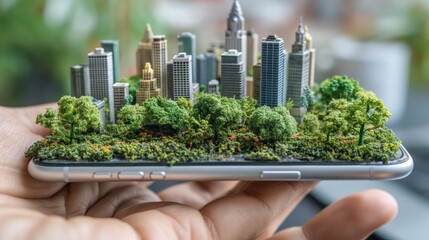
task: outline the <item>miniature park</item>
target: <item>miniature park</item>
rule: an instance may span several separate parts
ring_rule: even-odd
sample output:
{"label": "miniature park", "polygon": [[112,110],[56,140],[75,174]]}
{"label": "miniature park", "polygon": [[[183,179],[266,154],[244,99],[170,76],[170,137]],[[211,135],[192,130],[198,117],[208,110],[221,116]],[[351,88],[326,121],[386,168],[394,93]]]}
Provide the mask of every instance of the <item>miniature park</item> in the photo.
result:
{"label": "miniature park", "polygon": [[375,94],[360,87],[358,81],[344,76],[334,76],[318,84],[314,84],[315,50],[312,45],[313,39],[300,20],[292,50],[287,52],[282,39],[275,35],[270,35],[260,41],[255,31],[246,31],[244,27],[244,17],[238,1],[234,1],[227,23],[224,48],[213,46],[209,51],[196,57],[196,37],[191,33],[183,33],[178,36],[178,53],[168,62],[167,53],[167,41],[163,35],[154,35],[148,25],[136,52],[136,75],[129,78],[119,78],[119,43],[113,40],[102,41],[101,47],[88,54],[88,64],[75,65],[71,69],[72,95],[60,98],[57,110],[49,108],[37,117],[36,123],[50,129],[50,135],[30,146],[25,153],[27,158],[43,160],[105,161],[116,159],[126,161],[153,161],[169,163],[200,161],[233,161],[239,159],[250,161],[351,161],[360,162],[377,161],[385,163],[397,155],[401,143],[392,131],[384,126],[391,116],[381,100]]}

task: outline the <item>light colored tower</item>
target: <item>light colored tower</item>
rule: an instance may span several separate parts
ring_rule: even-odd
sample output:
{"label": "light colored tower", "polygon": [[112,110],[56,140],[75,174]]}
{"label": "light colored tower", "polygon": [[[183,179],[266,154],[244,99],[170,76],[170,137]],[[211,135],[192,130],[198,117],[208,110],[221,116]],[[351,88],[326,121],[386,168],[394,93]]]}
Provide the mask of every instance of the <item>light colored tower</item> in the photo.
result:
{"label": "light colored tower", "polygon": [[114,106],[115,110],[118,110],[122,108],[125,104],[125,100],[129,95],[129,83],[116,83],[114,84],[113,85],[114,102]]}
{"label": "light colored tower", "polygon": [[306,48],[309,50],[310,54],[310,60],[309,75],[309,79],[308,84],[310,88],[312,88],[314,84],[315,72],[315,64],[316,54],[316,50],[313,46],[313,40],[311,34],[310,34],[307,26],[305,26],[305,32]]}
{"label": "light colored tower", "polygon": [[219,94],[219,81],[214,79],[209,81],[207,90],[208,90],[207,92],[211,94]]}
{"label": "light colored tower", "polygon": [[167,40],[166,40],[164,35],[157,35],[153,37],[152,50],[152,56],[154,76],[156,78],[158,87],[161,88],[161,96],[168,98],[168,94],[167,71]]}
{"label": "light colored tower", "polygon": [[188,55],[185,53],[179,53],[173,57],[173,80],[174,96],[174,100],[176,100],[180,97],[187,99],[193,103],[193,94],[192,71],[192,56]]}
{"label": "light colored tower", "polygon": [[306,111],[302,102],[302,98],[304,93],[304,89],[308,84],[309,76],[310,54],[306,47],[305,35],[304,29],[302,23],[302,19],[300,19],[299,27],[296,33],[296,37],[295,42],[292,47],[292,51],[290,54],[289,58],[288,81],[287,98],[293,100],[294,106],[290,111],[292,116],[295,118],[298,123],[301,123]]}
{"label": "light colored tower", "polygon": [[147,99],[161,95],[161,90],[157,85],[157,81],[154,77],[154,73],[152,68],[151,67],[150,63],[145,63],[145,67],[142,71],[142,78],[140,81],[140,86],[138,90],[137,88],[136,95],[136,102],[137,104],[141,104]]}
{"label": "light colored tower", "polygon": [[244,67],[243,54],[234,49],[228,50],[230,51],[222,53],[221,74],[222,86],[221,91],[221,95],[223,96],[241,99],[245,97],[246,89],[246,83],[245,78]]}
{"label": "light colored tower", "polygon": [[90,83],[89,70],[88,65],[84,64],[78,64],[80,65],[75,65],[70,68],[71,88],[71,95],[78,98],[82,96],[90,96],[91,94],[90,87]]}
{"label": "light colored tower", "polygon": [[187,32],[183,32],[185,33],[182,33],[177,36],[178,46],[178,52],[183,52],[187,54],[192,56],[192,64],[193,74],[192,72],[193,79],[193,83],[196,83],[196,61],[197,55],[196,57],[197,52],[196,47],[196,37],[193,33]]}
{"label": "light colored tower", "polygon": [[237,0],[234,0],[229,16],[227,20],[227,29],[225,33],[225,50],[234,49],[242,53],[242,57],[244,64],[244,71],[247,75],[246,66],[246,55],[247,51],[246,42],[245,19],[244,19],[240,4]]}
{"label": "light colored tower", "polygon": [[146,27],[144,34],[138,46],[138,48],[136,52],[136,75],[140,76],[141,78],[141,75],[146,63],[148,62],[153,65],[152,58],[152,49],[153,33],[150,24],[147,24]]}
{"label": "light colored tower", "polygon": [[113,69],[112,52],[104,52],[104,48],[96,48],[94,51],[88,54],[88,59],[89,65],[91,96],[100,100],[107,99],[109,103],[109,117],[110,122],[115,123],[115,115],[113,91]]}
{"label": "light colored tower", "polygon": [[250,74],[253,68],[253,66],[257,64],[259,39],[259,35],[252,30],[248,30],[246,36],[247,34],[247,69],[247,75],[252,75]]}
{"label": "light colored tower", "polygon": [[259,60],[256,65],[253,66],[253,98],[257,100],[258,101],[257,103],[259,106],[260,97],[260,93],[261,75],[261,60]]}
{"label": "light colored tower", "polygon": [[106,52],[110,52],[112,53],[113,69],[113,74],[114,74],[113,78],[113,82],[115,83],[119,80],[120,76],[119,56],[119,41],[115,40],[102,40],[101,42],[101,46],[104,50]]}
{"label": "light colored tower", "polygon": [[261,70],[260,95],[260,102],[259,100],[261,106],[265,105],[271,107],[276,107],[283,104],[284,94],[283,86],[284,88],[284,43],[283,39],[278,37],[275,35],[270,35],[262,40],[262,47]]}
{"label": "light colored tower", "polygon": [[287,101],[287,91],[288,73],[288,69],[289,57],[288,53],[285,48],[283,53],[284,55],[284,74],[283,91],[283,105],[285,105]]}

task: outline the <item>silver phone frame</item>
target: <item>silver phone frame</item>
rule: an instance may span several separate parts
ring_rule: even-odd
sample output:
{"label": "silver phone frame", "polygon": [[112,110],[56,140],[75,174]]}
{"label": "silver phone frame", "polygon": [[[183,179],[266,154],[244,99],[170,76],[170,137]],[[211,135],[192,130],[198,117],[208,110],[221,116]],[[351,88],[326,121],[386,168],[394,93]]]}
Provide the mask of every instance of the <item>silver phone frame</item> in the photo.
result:
{"label": "silver phone frame", "polygon": [[206,166],[202,165],[198,166],[177,166],[135,165],[135,164],[115,166],[52,166],[38,164],[34,159],[29,162],[28,169],[30,175],[37,179],[45,181],[82,182],[97,181],[95,182],[108,181],[192,181],[225,180],[266,181],[306,181],[329,180],[394,180],[403,178],[409,175],[413,168],[413,162],[412,158],[405,148],[401,144],[401,149],[404,155],[401,159],[404,158],[402,162],[391,164],[358,164],[354,163],[348,164],[304,164],[282,165],[266,164],[244,165],[220,165]]}

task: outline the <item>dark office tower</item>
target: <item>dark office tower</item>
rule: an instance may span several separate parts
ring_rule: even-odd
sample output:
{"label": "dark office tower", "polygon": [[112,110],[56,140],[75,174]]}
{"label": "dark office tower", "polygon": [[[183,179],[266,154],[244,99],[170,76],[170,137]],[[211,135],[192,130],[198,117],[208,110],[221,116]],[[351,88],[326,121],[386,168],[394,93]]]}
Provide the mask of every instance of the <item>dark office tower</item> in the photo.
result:
{"label": "dark office tower", "polygon": [[241,99],[245,97],[246,89],[246,84],[244,70],[244,66],[243,57],[242,53],[232,49],[222,54],[221,73],[221,84],[222,86],[221,91],[221,95],[224,96],[234,98]]}
{"label": "dark office tower", "polygon": [[174,99],[174,85],[173,68],[173,60],[169,60],[167,64],[167,75],[168,93],[168,98],[170,99]]}
{"label": "dark office tower", "polygon": [[246,36],[247,34],[247,74],[251,73],[253,66],[257,64],[258,56],[259,35],[252,30],[248,30]]}
{"label": "dark office tower", "polygon": [[70,68],[71,90],[71,95],[78,98],[82,96],[90,96],[91,94],[90,87],[90,83],[89,70],[88,65],[84,64],[79,64],[81,65],[75,65]]}
{"label": "dark office tower", "polygon": [[225,33],[225,48],[224,46],[225,51],[232,49],[234,49],[242,53],[242,57],[244,65],[243,69],[246,74],[246,55],[247,51],[246,42],[245,19],[244,19],[240,4],[237,0],[234,0],[233,4],[227,20],[227,29]]}
{"label": "dark office tower", "polygon": [[193,83],[196,83],[196,56],[197,58],[196,53],[197,52],[196,47],[196,37],[193,33],[187,32],[183,32],[185,33],[182,33],[177,36],[178,46],[178,52],[183,52],[187,54],[188,55],[192,56],[192,60],[193,78]]}
{"label": "dark office tower", "polygon": [[113,73],[112,52],[104,52],[104,48],[96,48],[93,52],[89,53],[88,57],[90,78],[91,96],[97,99],[102,100],[107,99],[109,103],[110,119],[109,117],[110,122],[115,123],[114,95],[113,97]]}
{"label": "dark office tower", "polygon": [[283,89],[284,85],[284,43],[283,39],[278,37],[275,35],[270,35],[262,40],[262,47],[261,70],[260,97],[259,101],[261,106],[265,105],[271,107],[276,107],[283,104],[284,93]]}
{"label": "dark office tower", "polygon": [[290,54],[289,58],[288,81],[287,98],[293,100],[294,106],[290,111],[292,116],[295,118],[298,123],[302,122],[303,117],[305,114],[306,110],[302,102],[302,98],[304,93],[305,86],[308,86],[309,75],[310,55],[309,51],[306,48],[305,34],[302,22],[300,19],[300,23],[296,33],[296,37],[295,42],[292,47],[292,51]]}
{"label": "dark office tower", "polygon": [[153,65],[152,58],[152,49],[153,33],[150,24],[147,24],[146,27],[144,34],[138,46],[138,48],[136,52],[136,74],[141,77],[142,77],[142,72],[144,69],[147,62]]}
{"label": "dark office tower", "polygon": [[204,85],[207,89],[207,85],[209,80],[207,76],[207,60],[205,54],[200,54],[196,59],[196,75],[197,73],[196,79],[200,85]]}
{"label": "dark office tower", "polygon": [[104,50],[106,52],[110,52],[112,53],[113,69],[113,83],[117,82],[118,81],[120,77],[119,52],[119,41],[115,40],[102,40],[101,42],[101,46]]}
{"label": "dark office tower", "polygon": [[167,40],[166,40],[164,35],[158,35],[153,37],[152,50],[152,57],[154,76],[156,78],[157,82],[157,87],[162,89],[161,90],[161,96],[162,96],[167,98],[168,94],[167,73]]}
{"label": "dark office tower", "polygon": [[215,54],[208,52],[206,53],[205,53],[207,68],[207,73],[206,73],[208,81],[215,79],[217,79],[217,64]]}
{"label": "dark office tower", "polygon": [[259,60],[256,65],[253,66],[253,98],[257,100],[257,104],[259,105],[260,99],[260,93],[261,75],[261,60]]}

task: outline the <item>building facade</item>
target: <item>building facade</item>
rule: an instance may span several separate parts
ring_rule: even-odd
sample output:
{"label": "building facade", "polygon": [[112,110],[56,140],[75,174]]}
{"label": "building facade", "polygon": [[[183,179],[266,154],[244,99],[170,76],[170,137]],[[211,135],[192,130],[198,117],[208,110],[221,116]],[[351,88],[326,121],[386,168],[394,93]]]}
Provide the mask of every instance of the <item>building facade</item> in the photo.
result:
{"label": "building facade", "polygon": [[150,63],[145,63],[145,67],[142,71],[142,78],[140,81],[139,89],[136,90],[136,102],[137,104],[141,104],[147,99],[161,95],[161,90],[157,85],[157,81],[154,77],[154,72],[152,68],[151,67]]}
{"label": "building facade", "polygon": [[246,56],[247,58],[246,62],[247,66],[246,68],[248,72],[247,71],[247,75],[251,75],[253,68],[253,66],[257,64],[259,40],[259,35],[252,30],[248,30],[246,34],[247,38],[246,37],[247,43],[247,52]]}
{"label": "building facade", "polygon": [[153,37],[152,50],[152,56],[154,76],[156,78],[158,87],[161,88],[161,96],[168,98],[168,94],[167,71],[167,41],[164,35],[158,35]]}
{"label": "building facade", "polygon": [[278,37],[275,35],[270,35],[262,40],[262,47],[261,70],[260,93],[260,97],[259,102],[261,106],[265,105],[271,107],[276,107],[283,104],[284,94],[284,49],[284,43],[283,39]]}
{"label": "building facade", "polygon": [[89,70],[88,65],[84,64],[78,64],[80,65],[75,65],[70,68],[71,91],[71,95],[78,98],[82,96],[90,96],[91,94],[90,83]]}
{"label": "building facade", "polygon": [[93,98],[92,100],[92,104],[96,106],[99,112],[100,116],[101,124],[101,129],[99,130],[104,130],[106,128],[107,124],[105,108],[105,103],[104,101]]}
{"label": "building facade", "polygon": [[314,84],[315,72],[315,64],[316,54],[316,50],[313,46],[313,40],[311,34],[310,34],[307,26],[305,26],[305,33],[306,47],[309,52],[310,56],[309,71],[309,76],[308,85],[311,89],[312,88]]}
{"label": "building facade", "polygon": [[197,52],[196,47],[196,38],[195,34],[189,32],[186,32],[182,33],[177,36],[178,48],[178,52],[183,52],[187,54],[188,55],[192,56],[192,67],[193,71],[192,75],[193,79],[193,83],[196,83],[196,75],[197,77],[196,70],[197,70],[196,66],[196,62],[197,56],[196,57]]}
{"label": "building facade", "polygon": [[292,51],[289,57],[288,82],[287,94],[287,98],[293,100],[294,106],[290,111],[292,116],[296,119],[298,123],[301,123],[306,110],[302,102],[302,98],[304,94],[304,90],[305,86],[308,86],[309,76],[310,58],[310,54],[306,47],[305,34],[304,30],[301,19],[300,22],[295,38],[296,36],[295,42],[292,47]]}
{"label": "building facade", "polygon": [[112,53],[113,69],[113,82],[115,83],[119,80],[120,76],[119,56],[119,41],[117,40],[102,40],[101,42],[101,46],[104,50],[106,52],[110,52]]}
{"label": "building facade", "polygon": [[201,85],[203,85],[207,88],[209,81],[217,78],[217,72],[216,74],[217,68],[217,66],[216,59],[213,53],[207,52],[208,53],[200,54],[197,58],[197,72],[196,70],[197,76],[197,80],[201,87]]}
{"label": "building facade", "polygon": [[173,74],[174,76],[173,69],[173,60],[169,60],[167,64],[167,75],[168,93],[168,99],[174,99],[174,89],[173,82],[174,81]]}
{"label": "building facade", "polygon": [[245,97],[246,91],[246,83],[245,78],[244,67],[243,54],[234,49],[232,49],[222,54],[221,73],[221,82],[222,86],[221,91],[221,95],[223,96],[241,99]]}
{"label": "building facade", "polygon": [[142,72],[147,62],[151,64],[152,65],[153,64],[152,59],[152,49],[153,33],[150,24],[147,24],[146,27],[144,34],[138,46],[138,48],[136,52],[136,75],[142,77]]}
{"label": "building facade", "polygon": [[257,64],[253,66],[253,98],[257,100],[257,104],[259,105],[260,98],[260,94],[261,76],[261,60],[258,60]]}
{"label": "building facade", "polygon": [[207,91],[208,93],[213,94],[219,94],[219,81],[214,79],[212,80],[210,80],[208,84]]}
{"label": "building facade", "polygon": [[185,53],[179,53],[173,57],[173,78],[174,100],[176,100],[180,97],[187,99],[192,102],[194,101],[193,94],[192,71],[192,56],[188,55]]}
{"label": "building facade", "polygon": [[242,57],[244,64],[244,72],[247,73],[246,68],[247,39],[246,35],[245,26],[245,20],[239,2],[236,0],[233,3],[232,7],[227,20],[227,29],[225,33],[225,50],[227,51],[231,49],[234,49],[242,53]]}
{"label": "building facade", "polygon": [[129,83],[117,83],[113,84],[114,103],[114,106],[115,110],[118,110],[122,108],[125,104],[125,100],[128,96],[129,98]]}
{"label": "building facade", "polygon": [[113,123],[115,122],[115,114],[113,92],[113,69],[112,52],[105,52],[103,48],[96,48],[94,51],[88,54],[88,55],[90,82],[91,96],[95,98],[100,100],[107,99],[109,103],[109,121]]}

